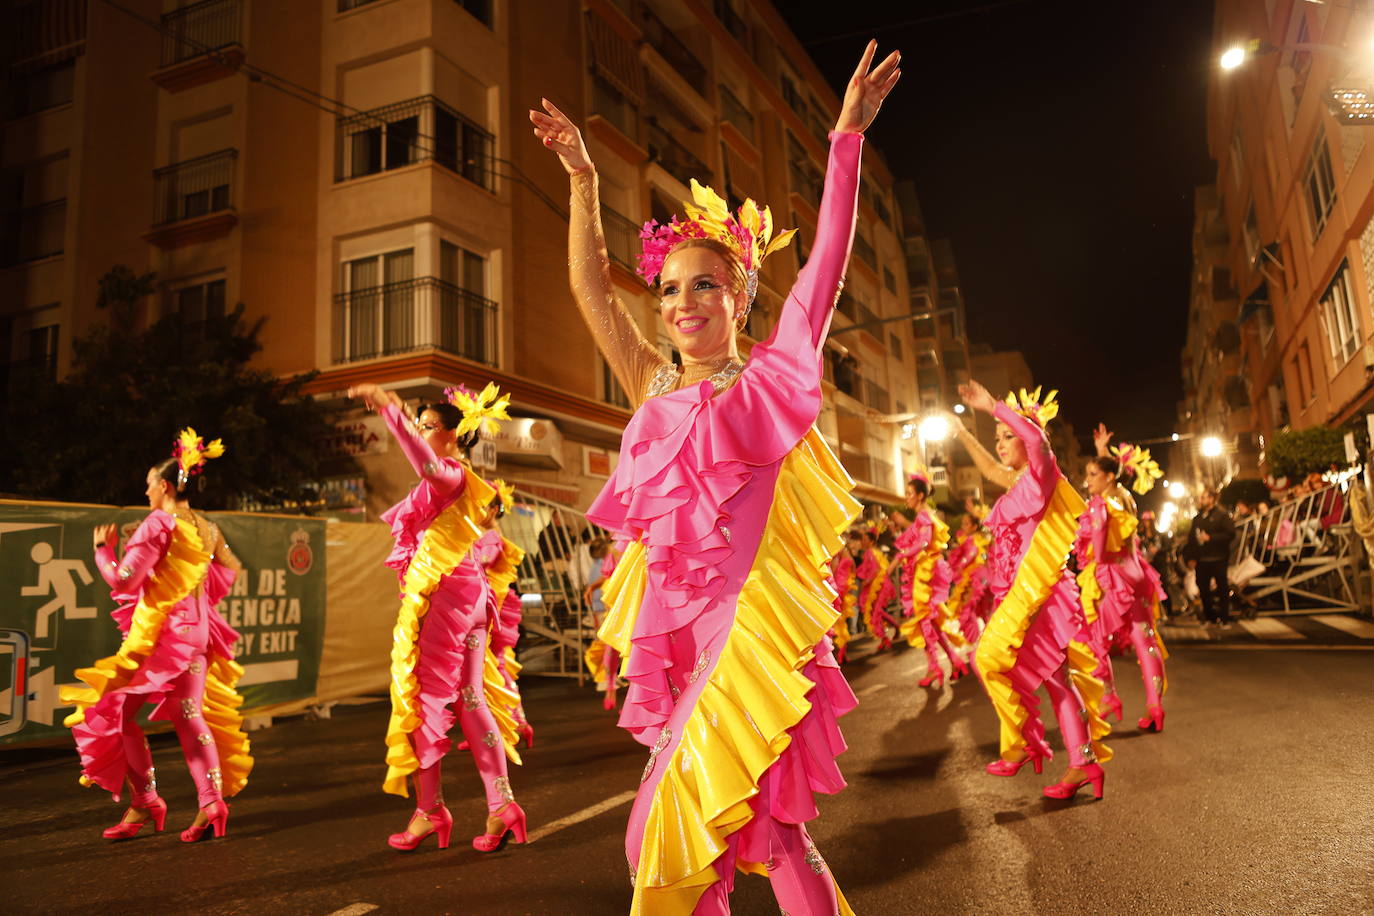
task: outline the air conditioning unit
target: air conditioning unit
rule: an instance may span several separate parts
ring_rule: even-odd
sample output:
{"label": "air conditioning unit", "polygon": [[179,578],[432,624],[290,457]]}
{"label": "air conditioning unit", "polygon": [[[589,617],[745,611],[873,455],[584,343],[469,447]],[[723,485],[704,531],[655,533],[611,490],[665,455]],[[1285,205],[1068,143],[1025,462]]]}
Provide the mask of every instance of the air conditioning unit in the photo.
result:
{"label": "air conditioning unit", "polygon": [[933,466],[930,470],[930,474],[931,482],[934,487],[948,486],[948,471],[946,467],[942,466]]}

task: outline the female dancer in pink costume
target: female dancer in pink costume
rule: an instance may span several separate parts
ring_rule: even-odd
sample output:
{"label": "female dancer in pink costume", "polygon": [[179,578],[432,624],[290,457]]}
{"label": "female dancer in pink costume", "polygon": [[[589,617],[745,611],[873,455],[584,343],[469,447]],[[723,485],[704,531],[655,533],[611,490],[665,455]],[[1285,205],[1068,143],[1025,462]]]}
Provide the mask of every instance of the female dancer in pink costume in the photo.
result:
{"label": "female dancer in pink costume", "polygon": [[928,672],[918,684],[923,687],[943,685],[945,677],[938,650],[942,650],[950,663],[952,681],[968,674],[968,667],[941,628],[945,614],[944,603],[948,597],[951,581],[950,569],[943,556],[949,537],[948,527],[931,513],[925,501],[930,491],[930,482],[924,475],[914,474],[908,479],[905,508],[897,511],[912,521],[897,537],[896,544],[901,580],[899,592],[906,616],[899,630],[912,647],[926,649]]}
{"label": "female dancer in pink costume", "polygon": [[1121,720],[1123,707],[1116,693],[1109,652],[1115,644],[1130,643],[1136,652],[1146,696],[1147,714],[1139,720],[1138,727],[1148,731],[1162,731],[1164,718],[1162,699],[1167,686],[1163,661],[1167,654],[1155,628],[1163,592],[1157,574],[1139,551],[1136,536],[1137,519],[1133,497],[1120,482],[1123,477],[1132,478],[1135,492],[1145,494],[1161,474],[1147,451],[1123,443],[1115,456],[1107,453],[1111,435],[1100,425],[1096,438],[1099,454],[1089,460],[1085,477],[1091,500],[1081,518],[1075,550],[1081,572],[1078,579],[1090,638],[1101,665],[1097,674],[1109,688],[1103,704]]}
{"label": "female dancer in pink costume", "polygon": [[512,834],[517,843],[525,840],[525,813],[514,800],[497,725],[484,699],[483,671],[491,597],[490,585],[470,551],[482,531],[478,526],[496,492],[459,457],[460,449],[474,445],[478,432],[505,417],[505,398],[498,400],[493,384],[476,397],[461,389],[449,389],[449,402],[423,406],[414,425],[405,416],[400,396],[369,383],[352,387],[348,393],[378,411],[421,480],[402,501],[382,514],[397,541],[385,564],[397,571],[403,592],[391,653],[391,715],[386,738],[388,771],[382,788],[392,794],[407,796],[407,776],[414,782],[418,804],[406,830],[389,837],[389,846],[413,851],[431,832],[446,849],[454,822],[442,798],[441,761],[452,745],[448,734],[456,717],[450,705],[462,698],[461,722],[464,734],[481,737],[471,747],[485,789],[487,812],[485,833],[474,838],[473,847],[486,853],[500,848]]}
{"label": "female dancer in pink costume", "polygon": [[877,530],[870,525],[861,529],[861,560],[856,570],[856,576],[860,582],[859,603],[863,618],[870,632],[878,641],[877,651],[882,651],[893,646],[888,629],[900,631],[899,625],[886,610],[897,597],[897,590],[891,579],[891,561],[877,543]]}
{"label": "female dancer in pink costume", "polygon": [[199,840],[210,825],[216,838],[225,834],[228,810],[225,800],[244,788],[253,763],[238,708],[243,701],[234,688],[244,670],[234,661],[232,649],[239,637],[215,610],[241,569],[217,525],[192,510],[183,495],[189,479],[201,472],[207,460],[225,452],[219,439],[208,445],[189,427],[178,439],[173,457],[149,470],[146,495],[152,510],[128,541],[122,561],[116,559],[117,533],[113,524],[95,530],[96,563],[119,605],[113,614],[124,638],[117,653],[75,673],[88,687],[61,687],[62,703],[78,707],[64,722],[72,729],[82,761],[82,785],[100,785],[118,800],[125,782],[130,786],[130,806],[121,822],[103,831],[108,839],[129,839],[150,819],[156,831],[162,831],[168,807],[158,795],[150,749],[135,719],[144,702],[156,702],[152,721],[172,721],[197,789],[199,810],[193,824],[180,835],[184,842]]}
{"label": "female dancer in pink costume", "polygon": [[[836,593],[834,604],[838,617],[829,634],[834,646],[837,663],[843,665],[847,659],[847,646],[852,637],[849,624],[856,601],[857,579],[854,557],[847,543],[845,547],[835,554],[830,563],[831,577],[830,582]],[[852,542],[857,544],[857,537],[851,534]]]}
{"label": "female dancer in pink costume", "polygon": [[715,194],[695,184],[687,219],[646,227],[641,275],[659,282],[663,323],[685,362],[681,371],[662,357],[615,295],[600,225],[596,177],[577,128],[551,104],[531,115],[538,138],[558,154],[572,179],[571,276],[574,295],[603,354],[639,405],[625,432],[620,463],[588,518],[634,538],[607,590],[611,611],[600,636],[623,654],[633,645],[624,673],[630,683],[619,723],[652,748],[630,819],[626,850],[635,886],[631,913],[725,913],[736,868],[768,876],[783,910],[809,916],[851,912],[803,825],[817,815],[812,793],[838,791],[844,783],[833,758],[845,747],[835,717],[856,705],[825,638],[836,616],[824,568],[859,505],[846,493],[852,483],[813,427],[821,404],[821,353],[852,240],[863,133],[899,74],[896,53],[868,73],[876,44],[871,42],[849,86],[835,130],[814,246],[768,341],[753,348],[746,366],[737,357],[737,335],[748,315],[762,258],[791,237],[772,238],[772,216],[747,200],[736,217]]}
{"label": "female dancer in pink costume", "polygon": [[1100,740],[1111,730],[1097,710],[1104,688],[1090,673],[1098,666],[1090,648],[1075,640],[1083,628],[1083,616],[1076,584],[1065,568],[1083,503],[1057,466],[1043,426],[1058,412],[1053,393],[1039,404],[1039,389],[1029,396],[1023,391],[1017,406],[995,400],[982,385],[972,381],[958,389],[967,405],[997,418],[995,460],[952,412],[946,415],[952,428],[985,477],[1008,490],[996,503],[985,521],[996,544],[991,581],[998,604],[979,642],[974,662],[1000,720],[1001,755],[986,768],[991,775],[1014,776],[1028,760],[1039,773],[1044,759],[1051,757],[1035,691],[1043,684],[1049,695],[1068,752],[1070,767],[1061,780],[1043,789],[1046,797],[1067,798],[1088,783],[1100,799],[1105,777],[1101,766],[1112,754]]}
{"label": "female dancer in pink costume", "polygon": [[960,527],[955,537],[956,543],[949,556],[952,584],[947,606],[951,614],[957,621],[966,642],[970,645],[976,644],[983,623],[991,611],[991,601],[980,602],[987,605],[986,612],[980,614],[979,585],[983,593],[987,592],[985,566],[991,539],[980,522],[985,510],[981,512],[970,503],[969,510],[962,515]]}
{"label": "female dancer in pink costume", "polygon": [[[620,670],[620,656],[616,650],[599,639],[594,639],[584,658],[599,691],[603,692],[603,708],[610,711],[615,709],[617,700],[617,686]],[[591,607],[593,593],[599,589],[603,589],[612,576],[628,545],[627,538],[617,535],[607,547],[601,562],[598,578],[587,586],[583,604]]]}

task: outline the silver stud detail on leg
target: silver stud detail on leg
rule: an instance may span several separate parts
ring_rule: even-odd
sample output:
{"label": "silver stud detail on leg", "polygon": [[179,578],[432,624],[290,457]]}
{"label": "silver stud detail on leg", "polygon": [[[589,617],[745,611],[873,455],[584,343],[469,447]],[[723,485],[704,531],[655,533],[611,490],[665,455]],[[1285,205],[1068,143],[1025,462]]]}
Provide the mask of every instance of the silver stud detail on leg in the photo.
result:
{"label": "silver stud detail on leg", "polygon": [[809,865],[813,872],[818,875],[823,874],[825,869],[825,864],[814,843],[810,843],[804,857],[805,862]]}

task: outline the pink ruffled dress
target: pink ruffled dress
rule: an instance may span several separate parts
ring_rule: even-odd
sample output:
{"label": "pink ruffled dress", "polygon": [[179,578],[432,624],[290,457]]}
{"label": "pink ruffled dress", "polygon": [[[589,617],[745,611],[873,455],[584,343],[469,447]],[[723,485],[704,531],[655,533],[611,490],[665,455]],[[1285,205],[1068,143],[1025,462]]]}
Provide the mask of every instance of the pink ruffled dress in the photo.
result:
{"label": "pink ruffled dress", "polygon": [[[812,429],[821,407],[822,351],[852,239],[862,139],[856,134],[834,134],[815,246],[782,311],[771,339],[755,347],[735,384],[718,393],[709,380],[648,399],[636,411],[624,433],[619,466],[587,514],[590,519],[635,541],[606,591],[612,608],[600,635],[613,646],[623,625],[633,648],[622,670],[629,684],[619,723],[651,751],[627,830],[626,851],[636,890],[631,912],[727,912],[735,867],[761,874],[771,861],[774,892],[790,912],[849,912],[803,825],[817,815],[813,794],[837,792],[845,785],[835,759],[845,747],[836,719],[857,705],[824,636],[835,620],[834,594],[825,583],[825,564],[858,505],[846,494],[852,483]],[[810,534],[801,525],[833,527]],[[810,519],[790,515],[812,509]]]}

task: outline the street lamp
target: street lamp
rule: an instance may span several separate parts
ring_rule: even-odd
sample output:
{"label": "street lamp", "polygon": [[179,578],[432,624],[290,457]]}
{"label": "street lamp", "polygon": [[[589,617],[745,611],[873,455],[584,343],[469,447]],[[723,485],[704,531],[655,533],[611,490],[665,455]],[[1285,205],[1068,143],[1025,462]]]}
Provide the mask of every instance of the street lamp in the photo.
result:
{"label": "street lamp", "polygon": [[1215,436],[1208,436],[1203,439],[1199,446],[1200,453],[1205,457],[1210,458],[1216,458],[1222,455],[1223,447],[1221,440]]}
{"label": "street lamp", "polygon": [[949,423],[946,418],[938,415],[930,415],[921,421],[918,428],[919,434],[924,441],[933,442],[943,441],[948,437],[950,432]]}
{"label": "street lamp", "polygon": [[1187,487],[1181,482],[1175,481],[1168,488],[1168,492],[1170,496],[1177,500],[1183,499],[1187,494]]}
{"label": "street lamp", "polygon": [[1230,48],[1221,55],[1220,61],[1220,65],[1223,70],[1229,71],[1234,70],[1244,64],[1247,56],[1246,49],[1242,46],[1237,45]]}

